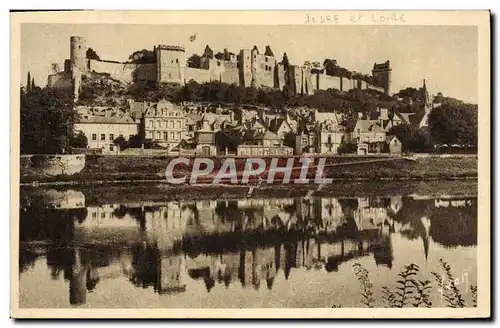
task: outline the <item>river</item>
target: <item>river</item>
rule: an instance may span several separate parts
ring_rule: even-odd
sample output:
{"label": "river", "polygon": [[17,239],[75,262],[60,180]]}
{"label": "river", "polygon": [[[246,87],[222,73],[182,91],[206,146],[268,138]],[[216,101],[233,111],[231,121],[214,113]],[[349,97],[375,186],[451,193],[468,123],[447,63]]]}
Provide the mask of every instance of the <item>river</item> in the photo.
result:
{"label": "river", "polygon": [[[346,307],[364,307],[362,295],[363,285],[356,274],[357,269],[366,270],[373,294],[369,303],[377,308],[390,305],[384,294],[384,287],[394,288],[401,277],[397,275],[409,264],[419,266],[413,281],[428,281],[428,303],[418,306],[447,307],[446,295],[453,292],[448,287],[451,281],[440,263],[441,258],[450,266],[453,280],[466,306],[473,306],[475,296],[473,289],[477,284],[477,196],[381,194],[369,190],[357,196],[339,194],[303,197],[259,197],[222,199],[176,199],[145,201],[148,197],[144,194],[136,201],[128,195],[124,185],[115,200],[103,199],[90,189],[21,189],[19,273],[20,307],[47,308],[87,307],[92,308],[205,308]],[[406,305],[411,307],[414,300],[408,299]]]}

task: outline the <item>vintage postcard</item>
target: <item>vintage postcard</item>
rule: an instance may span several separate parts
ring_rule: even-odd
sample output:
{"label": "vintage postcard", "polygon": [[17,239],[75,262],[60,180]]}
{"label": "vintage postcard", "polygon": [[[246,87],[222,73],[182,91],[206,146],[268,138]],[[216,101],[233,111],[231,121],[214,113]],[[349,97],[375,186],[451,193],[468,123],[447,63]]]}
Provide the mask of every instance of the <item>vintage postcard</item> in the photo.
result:
{"label": "vintage postcard", "polygon": [[11,13],[11,316],[17,318],[490,318],[490,12],[481,11],[330,11],[101,11]]}

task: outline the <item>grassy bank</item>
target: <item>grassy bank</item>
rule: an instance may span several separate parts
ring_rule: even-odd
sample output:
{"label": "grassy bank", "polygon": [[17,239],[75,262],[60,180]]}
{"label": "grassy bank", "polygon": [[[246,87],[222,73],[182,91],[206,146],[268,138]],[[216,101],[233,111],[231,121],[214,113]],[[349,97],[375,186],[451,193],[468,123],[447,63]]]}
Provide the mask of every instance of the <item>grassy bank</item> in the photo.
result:
{"label": "grassy bank", "polygon": [[[477,157],[435,157],[419,158],[413,161],[402,158],[360,157],[332,157],[327,159],[325,171],[328,177],[338,180],[410,180],[460,179],[477,177]],[[165,170],[171,158],[162,157],[112,156],[100,156],[96,157],[87,157],[85,168],[80,173],[69,176],[45,176],[30,174],[21,176],[21,183],[42,182],[56,182],[73,181],[82,183],[121,181],[161,180],[165,179]],[[218,157],[215,164],[215,170],[219,168],[224,159]],[[237,159],[238,170],[244,163],[244,159]],[[184,168],[184,173],[179,170],[178,174],[189,174],[190,168]],[[315,170],[313,174],[309,177],[314,177]]]}

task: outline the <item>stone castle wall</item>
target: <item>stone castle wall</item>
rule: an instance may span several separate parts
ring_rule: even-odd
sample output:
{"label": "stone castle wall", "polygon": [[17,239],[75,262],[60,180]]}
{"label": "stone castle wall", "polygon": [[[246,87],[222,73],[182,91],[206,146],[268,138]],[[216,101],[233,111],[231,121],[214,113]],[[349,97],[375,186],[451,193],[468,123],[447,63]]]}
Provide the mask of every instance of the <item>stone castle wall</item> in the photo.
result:
{"label": "stone castle wall", "polygon": [[81,77],[89,72],[107,73],[113,78],[125,83],[132,83],[138,81],[146,81],[159,83],[164,82],[178,83],[182,85],[191,80],[201,83],[213,81],[218,81],[230,84],[236,84],[246,87],[250,86],[275,88],[283,90],[286,85],[292,93],[309,95],[318,90],[336,89],[343,91],[348,91],[354,89],[371,89],[383,92],[388,89],[368,84],[364,81],[325,75],[320,73],[312,73],[308,66],[289,65],[288,71],[284,71],[284,66],[277,63],[275,57],[259,54],[257,50],[242,49],[237,57],[233,56],[230,60],[222,60],[214,58],[202,58],[200,69],[185,67],[185,54],[183,50],[164,48],[156,48],[156,63],[146,64],[123,63],[101,60],[90,60],[85,58],[86,48],[85,38],[71,37],[71,56],[70,63],[71,71],[48,75],[48,86],[58,88],[74,86],[76,96]]}

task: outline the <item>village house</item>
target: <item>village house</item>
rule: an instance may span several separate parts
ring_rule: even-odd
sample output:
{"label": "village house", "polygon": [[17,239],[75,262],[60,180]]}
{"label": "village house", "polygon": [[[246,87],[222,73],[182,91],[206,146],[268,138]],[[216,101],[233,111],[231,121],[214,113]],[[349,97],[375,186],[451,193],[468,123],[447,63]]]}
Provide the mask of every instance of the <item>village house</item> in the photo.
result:
{"label": "village house", "polygon": [[295,154],[300,155],[304,153],[308,153],[311,154],[316,152],[317,141],[316,129],[314,125],[304,125],[304,127],[299,129],[298,133],[296,134],[295,143]]}
{"label": "village house", "polygon": [[316,138],[317,145],[316,148],[316,152],[323,154],[338,154],[341,146],[344,142],[345,134],[345,129],[341,126],[331,121],[327,121],[319,125],[317,129]]}
{"label": "village house", "polygon": [[81,107],[76,110],[81,115],[74,127],[75,132],[82,131],[85,135],[88,142],[87,148],[92,149],[98,149],[105,153],[118,153],[118,147],[113,143],[118,137],[122,137],[126,140],[138,133],[138,126],[136,122],[125,110],[117,108],[94,107],[94,108]]}
{"label": "village house", "polygon": [[208,120],[202,120],[201,122],[202,126],[194,132],[195,146],[195,151],[196,155],[207,156],[216,156],[217,152],[216,143],[215,138],[216,132],[213,127]]}
{"label": "village house", "polygon": [[386,137],[386,133],[378,120],[363,120],[360,119],[356,120],[351,120],[346,123],[346,142],[357,145],[357,153],[361,155],[365,155],[369,153],[379,153],[383,151]]}
{"label": "village house", "polygon": [[188,134],[187,127],[188,119],[186,113],[181,108],[166,100],[162,100],[146,109],[143,120],[144,124],[145,138],[151,140],[164,147],[171,149],[176,147],[181,141],[186,139]]}
{"label": "village house", "polygon": [[293,155],[293,148],[289,147],[283,146],[283,139],[278,136],[270,131],[260,132],[253,130],[246,132],[243,138],[243,144],[239,145],[237,151],[237,156],[271,156],[275,155],[279,156],[284,155]]}
{"label": "village house", "polygon": [[285,139],[286,136],[291,133],[295,134],[297,131],[297,127],[298,125],[296,120],[292,120],[289,116],[290,115],[286,114],[285,117],[276,117],[271,120],[270,121],[268,126],[270,131],[279,136],[280,138]]}
{"label": "village house", "polygon": [[385,149],[384,151],[392,155],[394,155],[401,154],[402,150],[402,144],[401,142],[396,136],[392,135],[388,135],[387,137],[386,135],[385,145]]}

